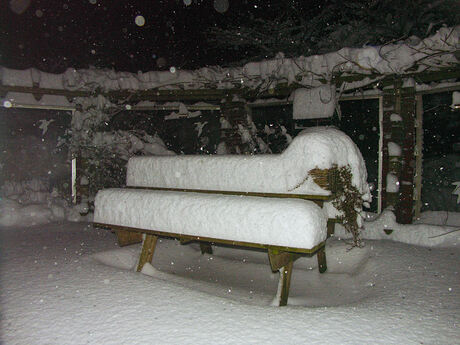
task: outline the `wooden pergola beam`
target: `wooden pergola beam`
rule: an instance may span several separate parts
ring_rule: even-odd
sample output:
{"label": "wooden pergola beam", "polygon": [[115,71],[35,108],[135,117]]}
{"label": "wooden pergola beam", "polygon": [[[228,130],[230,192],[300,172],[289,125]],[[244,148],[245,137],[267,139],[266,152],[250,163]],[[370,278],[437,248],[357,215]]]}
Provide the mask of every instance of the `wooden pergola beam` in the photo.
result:
{"label": "wooden pergola beam", "polygon": [[[272,88],[263,91],[246,87],[227,89],[218,89],[212,88],[204,89],[174,89],[170,90],[160,89],[136,90],[115,90],[107,91],[97,90],[93,91],[87,90],[72,90],[17,86],[0,85],[0,95],[5,96],[8,92],[29,93],[35,95],[60,95],[68,98],[81,97],[88,97],[102,95],[112,100],[118,100],[125,99],[132,103],[144,100],[160,102],[177,101],[219,101],[234,95],[238,95],[249,100],[259,98],[287,98],[294,90],[306,86],[296,83],[279,83]],[[372,74],[361,74],[347,75],[337,74],[330,80],[338,86],[347,82],[355,82],[370,78],[375,80],[373,82],[365,86],[365,88],[372,88],[378,84],[379,88],[395,84],[395,80],[399,80],[407,78],[413,78],[418,82],[434,82],[451,79],[460,79],[460,68],[456,66],[433,71],[417,72],[398,75],[396,74],[383,77],[382,75]],[[319,82],[328,83],[327,79],[319,79]]]}

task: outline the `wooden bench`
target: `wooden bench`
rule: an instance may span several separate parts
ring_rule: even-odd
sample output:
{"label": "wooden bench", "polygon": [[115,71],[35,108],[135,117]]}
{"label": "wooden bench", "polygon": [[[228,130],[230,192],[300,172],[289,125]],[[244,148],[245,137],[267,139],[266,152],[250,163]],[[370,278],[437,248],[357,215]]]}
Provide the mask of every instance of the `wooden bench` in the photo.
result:
{"label": "wooden bench", "polygon": [[[325,249],[325,242],[327,234],[327,217],[319,206],[303,197],[289,198],[282,196],[278,198],[272,194],[261,196],[252,196],[233,194],[185,192],[129,188],[131,189],[110,189],[99,192],[95,201],[95,226],[109,228],[115,231],[121,246],[139,242],[145,237],[136,270],[140,272],[145,264],[152,261],[158,237],[162,237],[178,239],[183,244],[199,242],[202,254],[213,254],[212,245],[229,245],[241,247],[267,250],[270,266],[273,272],[280,272],[279,306],[287,305],[291,277],[294,261],[303,256],[317,255],[319,271],[323,273],[327,268]],[[178,215],[168,211],[168,205],[174,205],[181,211]],[[174,220],[181,217],[187,218],[188,227],[184,228],[182,222]],[[215,228],[225,228],[213,235]],[[232,229],[237,229],[240,234],[232,233]],[[296,219],[294,224],[290,224],[292,219]],[[227,208],[227,204],[234,205]]]}
{"label": "wooden bench", "polygon": [[[279,307],[287,305],[290,284],[294,261],[303,256],[317,255],[319,273],[324,273],[327,269],[325,246],[325,240],[313,246],[306,248],[283,246],[258,242],[252,242],[194,235],[176,231],[161,231],[161,229],[149,229],[145,227],[136,227],[97,221],[97,216],[95,226],[110,229],[116,232],[119,245],[124,246],[144,241],[136,269],[139,273],[145,264],[152,261],[158,237],[173,238],[179,240],[182,245],[198,241],[202,254],[213,254],[212,245],[229,245],[241,247],[263,249],[267,251],[271,270],[280,273]],[[212,195],[227,197],[236,196],[258,198],[297,200],[303,200],[313,202],[321,208],[324,202],[329,201],[334,197],[333,192],[329,195],[320,195],[269,193],[205,190],[151,187],[130,187],[124,190],[140,191],[152,191],[156,194],[160,192]],[[328,170],[315,169],[309,172],[319,186],[327,190],[335,188],[336,181],[333,169]],[[335,219],[327,219],[327,237],[331,236],[334,231]],[[96,197],[96,214],[100,208],[100,201]],[[113,196],[113,200],[120,199]]]}
{"label": "wooden bench", "polygon": [[[336,220],[333,216],[327,216],[321,209],[324,203],[333,200],[338,187],[336,161],[343,165],[350,161],[358,171],[365,166],[358,149],[346,135],[336,129],[327,128],[308,131],[296,137],[287,150],[280,155],[260,156],[202,156],[132,157],[128,164],[126,190],[99,191],[95,201],[95,225],[115,230],[120,246],[141,242],[144,238],[137,270],[141,271],[146,262],[151,262],[158,237],[176,238],[184,244],[195,241],[199,242],[202,253],[212,254],[212,245],[230,245],[267,250],[272,271],[280,273],[279,306],[287,305],[290,281],[294,261],[302,256],[317,255],[319,271],[323,273],[327,268],[325,250],[325,240],[333,233]],[[231,227],[222,232],[204,231],[198,225],[190,229],[182,224],[171,226],[175,218],[186,216],[195,221],[200,221],[204,228],[225,228],[228,224],[222,224],[213,218],[213,212],[225,214],[225,210],[219,209],[215,205],[235,202],[236,200],[246,201],[249,208],[254,207],[254,211],[250,219],[256,227],[262,220],[258,216],[258,206],[261,213],[267,207],[262,199],[284,208],[284,212],[290,212],[299,207],[306,207],[309,211],[297,213],[293,216],[302,219],[315,240],[298,245],[295,239],[282,244],[283,236],[276,235],[276,230],[270,224],[266,232],[272,231],[274,240],[260,232],[249,240],[241,236],[241,225],[249,216],[239,215],[229,222]],[[186,210],[194,208],[196,204],[203,203],[210,216],[201,218]],[[164,209],[163,204],[169,204],[169,198],[175,198],[176,202],[185,202],[177,210],[178,214],[173,214],[170,209]],[[301,243],[306,234],[297,229],[284,228],[279,230],[292,235]],[[121,208],[119,214],[133,212],[131,219],[124,219],[116,212],[108,211],[107,203],[114,209]],[[282,228],[283,215],[279,214],[275,222]],[[368,186],[360,176],[357,180],[358,185]],[[245,230],[248,234],[253,231],[248,225]],[[310,219],[316,220],[316,224],[308,224]],[[249,179],[244,175],[248,170],[251,175]],[[317,153],[318,163],[314,160]],[[152,218],[151,212],[158,218]],[[158,221],[165,217],[165,222]],[[205,203],[210,198],[211,202]]]}

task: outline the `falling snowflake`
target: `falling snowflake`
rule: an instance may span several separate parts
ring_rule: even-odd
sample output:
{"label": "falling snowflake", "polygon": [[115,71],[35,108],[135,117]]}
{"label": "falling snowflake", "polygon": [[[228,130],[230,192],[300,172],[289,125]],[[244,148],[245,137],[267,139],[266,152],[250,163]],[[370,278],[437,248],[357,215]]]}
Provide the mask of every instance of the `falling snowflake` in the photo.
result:
{"label": "falling snowflake", "polygon": [[145,22],[145,18],[141,15],[137,15],[135,18],[135,24],[139,26],[144,26]]}
{"label": "falling snowflake", "polygon": [[217,12],[221,13],[225,13],[228,10],[229,6],[229,1],[227,0],[214,0],[214,8]]}

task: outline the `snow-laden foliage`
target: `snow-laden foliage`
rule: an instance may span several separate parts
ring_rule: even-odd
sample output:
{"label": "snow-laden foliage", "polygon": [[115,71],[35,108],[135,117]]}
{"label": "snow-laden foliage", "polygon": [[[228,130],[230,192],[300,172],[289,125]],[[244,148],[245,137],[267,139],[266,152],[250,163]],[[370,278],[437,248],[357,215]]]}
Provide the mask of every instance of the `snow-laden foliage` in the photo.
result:
{"label": "snow-laden foliage", "polygon": [[[327,54],[316,55],[304,50],[293,57],[285,53],[263,55],[264,60],[249,63],[239,68],[226,68],[219,66],[204,67],[196,70],[153,71],[135,73],[121,72],[105,69],[70,69],[59,75],[40,72],[38,87],[59,89],[88,91],[105,94],[118,90],[146,90],[158,88],[163,90],[180,89],[240,89],[241,93],[259,91],[273,91],[278,84],[287,83],[307,88],[320,86],[341,76],[353,76],[354,81],[342,85],[342,91],[376,84],[379,80],[388,75],[408,75],[445,68],[454,68],[458,66],[458,51],[460,44],[460,25],[452,27],[442,27],[434,33],[432,28],[421,35],[424,39],[413,36],[377,45],[367,45],[358,48],[344,46],[343,42]],[[31,69],[22,71],[12,70],[2,67],[0,71],[0,78],[3,85],[33,87],[34,81]],[[7,95],[6,100],[15,103],[14,97]]]}
{"label": "snow-laden foliage", "polygon": [[340,216],[338,217],[348,233],[352,235],[353,241],[353,246],[361,247],[362,243],[361,239],[362,221],[363,194],[352,183],[352,174],[349,166],[336,168],[337,178],[339,183],[337,185],[338,189],[333,202],[334,207],[340,212]]}
{"label": "snow-laden foliage", "polygon": [[168,150],[156,133],[151,135],[142,130],[133,130],[129,131],[119,130],[111,130],[109,124],[111,118],[118,113],[117,107],[100,95],[98,97],[88,98],[77,98],[75,102],[79,110],[75,111],[70,129],[60,143],[62,145],[69,145],[71,154],[79,159],[79,179],[78,183],[86,189],[87,196],[91,201],[99,189],[110,187],[120,187],[125,185],[126,171],[126,164],[129,158],[134,155],[170,155],[175,153]]}
{"label": "snow-laden foliage", "polygon": [[459,11],[451,10],[458,7],[458,2],[454,0],[433,1],[429,0],[379,0],[373,1],[351,0],[332,0],[323,2],[318,6],[294,0],[271,5],[278,7],[273,10],[274,15],[261,18],[251,15],[247,18],[235,21],[226,27],[216,27],[211,31],[210,40],[216,49],[236,52],[240,59],[238,64],[274,57],[279,51],[290,57],[305,55],[323,54],[338,50],[344,47],[362,47],[366,45],[381,45],[397,41],[412,40],[414,36],[425,37],[445,25],[450,26],[457,25],[460,21]]}

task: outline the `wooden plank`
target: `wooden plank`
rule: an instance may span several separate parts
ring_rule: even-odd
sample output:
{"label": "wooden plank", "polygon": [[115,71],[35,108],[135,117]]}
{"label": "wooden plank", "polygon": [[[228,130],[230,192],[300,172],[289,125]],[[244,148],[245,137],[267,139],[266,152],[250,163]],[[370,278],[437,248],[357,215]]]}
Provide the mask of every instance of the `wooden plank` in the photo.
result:
{"label": "wooden plank", "polygon": [[[252,89],[245,87],[241,87],[240,81],[236,79],[234,88],[224,89],[218,89],[214,87],[216,86],[203,84],[202,89],[181,89],[180,86],[176,89],[171,90],[154,88],[145,90],[111,90],[104,92],[100,89],[94,91],[80,90],[71,90],[16,86],[0,85],[0,94],[5,96],[7,92],[14,92],[27,93],[39,95],[49,94],[50,95],[62,95],[69,98],[80,97],[95,97],[100,94],[111,99],[118,100],[122,100],[129,99],[131,103],[146,100],[162,102],[173,101],[219,101],[226,97],[230,97],[237,94],[247,99],[256,99],[280,97],[288,97],[295,89],[304,87],[306,86],[296,83],[278,83],[268,90]],[[363,80],[369,78],[375,80],[367,85],[366,88],[373,88],[377,82],[380,88],[394,84],[395,78],[413,78],[420,83],[429,83],[429,82],[460,78],[460,70],[457,65],[452,67],[441,67],[433,71],[415,72],[402,75],[390,75],[384,76],[376,74],[359,73],[355,73],[351,75],[345,75],[342,73],[334,73],[331,82],[339,86],[344,82],[349,82]],[[325,84],[330,84],[330,80],[319,78],[319,81]]]}
{"label": "wooden plank", "polygon": [[185,245],[190,243],[194,241],[188,238],[186,239],[181,237],[180,239],[179,237],[179,241],[181,245]]}
{"label": "wooden plank", "polygon": [[327,268],[327,263],[326,258],[325,247],[321,247],[317,252],[318,268],[320,273],[322,273],[326,272]]}
{"label": "wooden plank", "polygon": [[293,269],[293,263],[292,259],[289,263],[280,270],[281,290],[279,305],[280,306],[286,306],[287,304],[288,299],[292,273]]}
{"label": "wooden plank", "polygon": [[264,249],[269,249],[288,252],[305,254],[311,256],[315,254],[319,249],[325,245],[325,240],[312,248],[304,248],[280,246],[260,243],[256,243],[214,238],[190,235],[166,232],[154,230],[137,228],[103,223],[93,223],[94,226],[104,228],[116,230],[122,230],[145,233],[146,234],[153,235],[161,237],[176,238],[178,239],[183,238],[186,240],[198,241],[244,247]]}
{"label": "wooden plank", "polygon": [[156,245],[158,237],[158,236],[153,235],[149,234],[146,234],[143,245],[139,260],[137,267],[137,272],[140,272],[145,264],[147,263],[151,263],[153,258],[154,252]]}
{"label": "wooden plank", "polygon": [[85,97],[96,96],[98,95],[90,91],[80,90],[75,90],[55,89],[35,87],[16,86],[0,85],[0,94],[10,92],[25,93],[29,93],[35,95],[60,95],[73,98],[76,97]]}
{"label": "wooden plank", "polygon": [[116,233],[117,238],[119,246],[121,247],[142,242],[142,233],[138,233],[124,230],[117,230]]}
{"label": "wooden plank", "polygon": [[189,192],[209,194],[215,194],[243,196],[269,197],[274,198],[293,198],[316,201],[314,200],[324,201],[328,201],[333,199],[333,195],[316,195],[300,194],[278,193],[249,192],[233,191],[206,190],[195,189],[175,188],[153,187],[131,186],[127,186],[127,188],[132,189],[140,189],[153,190],[166,191],[185,192]]}

